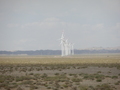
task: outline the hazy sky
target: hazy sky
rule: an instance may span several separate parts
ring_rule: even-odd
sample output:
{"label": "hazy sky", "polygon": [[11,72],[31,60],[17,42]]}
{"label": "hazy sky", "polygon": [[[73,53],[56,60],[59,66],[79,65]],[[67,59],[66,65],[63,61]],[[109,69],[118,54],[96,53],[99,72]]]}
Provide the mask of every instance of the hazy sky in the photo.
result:
{"label": "hazy sky", "polygon": [[60,41],[58,40],[61,36],[62,31],[64,30],[65,34],[65,36],[68,40],[70,42],[75,43],[75,48],[77,49],[93,47],[113,47],[120,46],[120,0],[0,0],[0,50],[30,50],[51,49],[60,49]]}

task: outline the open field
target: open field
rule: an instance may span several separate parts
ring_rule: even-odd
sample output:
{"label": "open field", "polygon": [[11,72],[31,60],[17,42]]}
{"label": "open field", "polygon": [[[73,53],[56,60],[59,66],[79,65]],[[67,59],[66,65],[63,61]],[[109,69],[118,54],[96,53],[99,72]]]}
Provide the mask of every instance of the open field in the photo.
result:
{"label": "open field", "polygon": [[56,56],[0,56],[0,90],[119,90],[120,86],[120,54],[86,54],[83,55],[77,55],[64,57]]}
{"label": "open field", "polygon": [[120,54],[89,54],[87,55],[81,55],[69,56],[65,57],[57,56],[0,56],[0,64],[91,64],[89,63],[96,64],[111,64],[115,63],[113,64],[118,63],[116,64],[120,63]]}

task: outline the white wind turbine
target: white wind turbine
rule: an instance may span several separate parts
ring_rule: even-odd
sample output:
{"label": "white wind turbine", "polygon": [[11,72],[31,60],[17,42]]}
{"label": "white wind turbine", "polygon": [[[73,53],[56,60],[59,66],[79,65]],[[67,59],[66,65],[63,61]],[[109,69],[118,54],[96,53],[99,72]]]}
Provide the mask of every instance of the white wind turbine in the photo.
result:
{"label": "white wind turbine", "polygon": [[64,43],[65,43],[64,37],[64,33],[63,31],[61,38],[60,37],[61,43],[60,42],[61,46],[61,56],[65,56],[65,47]]}
{"label": "white wind turbine", "polygon": [[65,55],[68,55],[68,40],[66,38],[65,43]]}
{"label": "white wind turbine", "polygon": [[68,55],[71,55],[71,45],[72,44],[68,43]]}
{"label": "white wind turbine", "polygon": [[74,55],[74,43],[72,43],[71,46],[72,51],[72,55]]}
{"label": "white wind turbine", "polygon": [[60,45],[61,43],[61,56],[74,55],[74,46],[73,48],[74,44],[73,43],[69,43],[67,38],[66,40],[64,37],[64,32],[62,32],[62,35],[60,39],[61,41]]}

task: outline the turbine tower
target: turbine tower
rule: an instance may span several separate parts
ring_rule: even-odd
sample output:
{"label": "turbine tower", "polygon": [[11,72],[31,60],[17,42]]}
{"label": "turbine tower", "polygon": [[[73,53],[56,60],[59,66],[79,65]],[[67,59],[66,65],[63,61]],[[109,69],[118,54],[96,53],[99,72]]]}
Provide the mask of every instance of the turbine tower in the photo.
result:
{"label": "turbine tower", "polygon": [[69,55],[71,55],[71,43],[69,43]]}
{"label": "turbine tower", "polygon": [[64,56],[65,55],[65,51],[64,38],[64,32],[62,32],[61,41],[61,56]]}
{"label": "turbine tower", "polygon": [[68,42],[66,38],[64,45],[65,45],[65,54],[67,57],[68,53]]}
{"label": "turbine tower", "polygon": [[72,45],[72,55],[74,55],[74,43],[72,43],[71,47]]}

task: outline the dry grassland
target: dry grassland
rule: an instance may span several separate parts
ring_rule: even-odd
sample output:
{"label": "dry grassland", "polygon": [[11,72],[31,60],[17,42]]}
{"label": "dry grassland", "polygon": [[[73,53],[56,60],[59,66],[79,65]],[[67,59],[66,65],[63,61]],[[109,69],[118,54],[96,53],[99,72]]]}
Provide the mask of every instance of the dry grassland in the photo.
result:
{"label": "dry grassland", "polygon": [[0,64],[120,64],[120,54],[90,54],[88,55],[83,55],[69,56],[65,57],[57,56],[0,56]]}
{"label": "dry grassland", "polygon": [[0,90],[119,90],[120,88],[120,54],[86,54],[82,55],[78,55],[62,57],[60,56],[12,56],[5,56],[1,55],[0,58]]}

